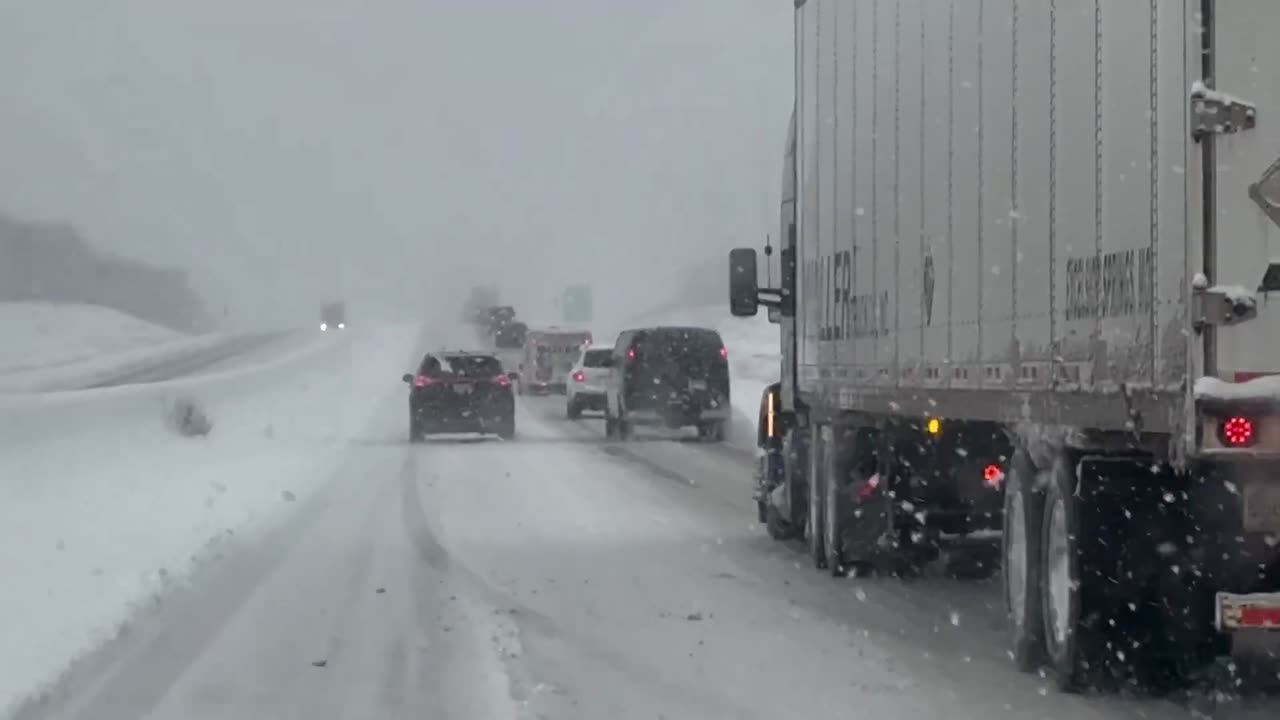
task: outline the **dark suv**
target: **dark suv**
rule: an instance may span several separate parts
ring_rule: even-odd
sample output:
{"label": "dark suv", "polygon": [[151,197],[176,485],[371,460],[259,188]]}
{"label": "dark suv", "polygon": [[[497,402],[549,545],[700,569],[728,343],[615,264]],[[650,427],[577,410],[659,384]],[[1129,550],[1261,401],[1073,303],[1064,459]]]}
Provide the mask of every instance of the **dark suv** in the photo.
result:
{"label": "dark suv", "polygon": [[618,336],[609,365],[613,368],[607,385],[606,434],[611,437],[627,438],[637,424],[660,425],[670,428],[694,426],[704,440],[723,441],[726,423],[731,413],[727,351],[719,334],[714,330],[695,327],[654,327],[626,330]]}
{"label": "dark suv", "polygon": [[499,360],[491,354],[460,352],[440,352],[425,356],[416,374],[405,374],[402,379],[410,385],[409,409],[410,413],[410,442],[419,442],[428,434],[459,432],[493,433],[510,440],[515,434],[514,401],[511,378],[505,373]]}
{"label": "dark suv", "polygon": [[528,328],[524,322],[514,321],[503,325],[498,328],[494,336],[494,346],[499,349],[518,349],[523,347]]}

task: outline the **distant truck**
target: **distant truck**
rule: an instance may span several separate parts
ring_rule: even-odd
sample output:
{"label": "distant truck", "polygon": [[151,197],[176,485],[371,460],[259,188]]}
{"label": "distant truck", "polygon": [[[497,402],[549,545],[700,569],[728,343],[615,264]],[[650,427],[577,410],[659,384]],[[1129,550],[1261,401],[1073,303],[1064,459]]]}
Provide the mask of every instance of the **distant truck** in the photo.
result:
{"label": "distant truck", "polygon": [[505,305],[503,306],[493,306],[488,308],[486,314],[486,323],[487,331],[490,337],[496,336],[499,330],[515,321],[516,315],[516,310],[511,306]]}
{"label": "distant truck", "polygon": [[527,324],[519,321],[513,321],[499,327],[493,338],[495,349],[518,349],[523,347],[528,330]]}
{"label": "distant truck", "polygon": [[325,304],[321,309],[320,328],[321,332],[326,332],[330,330],[344,330],[346,326],[345,305],[339,302]]}
{"label": "distant truck", "polygon": [[484,327],[487,322],[487,313],[490,308],[498,304],[498,294],[497,289],[491,286],[473,286],[470,291],[463,307],[463,316],[465,321],[477,326]]}
{"label": "distant truck", "polygon": [[518,390],[521,394],[554,392],[560,394],[565,394],[569,375],[583,348],[589,346],[592,341],[591,332],[584,330],[553,328],[527,331],[525,338],[523,358],[520,367]]}
{"label": "distant truck", "polygon": [[756,496],[760,519],[775,538],[804,537],[814,565],[833,571],[920,566],[964,538],[998,530],[1011,659],[1025,672],[1046,667],[1062,690],[1076,689],[1116,670],[1157,668],[1184,677],[1273,653],[1280,626],[1280,305],[1264,301],[1280,294],[1280,202],[1280,95],[1262,68],[1280,66],[1280,2],[1106,3],[1084,14],[1052,10],[1049,3],[1018,3],[985,15],[978,4],[954,3],[949,13],[907,1],[796,0],[796,92],[782,184],[780,286],[759,289],[755,250],[730,253],[730,311],[748,317],[763,303],[780,322],[781,377],[760,400],[758,443],[764,451]]}

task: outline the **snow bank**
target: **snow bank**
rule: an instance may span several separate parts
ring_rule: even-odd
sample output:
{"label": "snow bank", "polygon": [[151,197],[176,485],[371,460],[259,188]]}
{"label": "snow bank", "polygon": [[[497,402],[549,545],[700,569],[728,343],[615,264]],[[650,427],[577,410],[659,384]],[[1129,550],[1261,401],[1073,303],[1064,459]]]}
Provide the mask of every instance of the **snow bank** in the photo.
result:
{"label": "snow bank", "polygon": [[4,342],[0,344],[0,373],[10,373],[98,358],[104,354],[133,350],[141,346],[156,345],[185,338],[181,334],[104,307],[88,305],[40,303],[0,303],[0,326],[3,330]]}
{"label": "snow bank", "polygon": [[[399,388],[399,377],[417,339],[414,327],[395,327],[324,336],[259,366],[173,382],[43,396],[0,396],[0,573],[7,581],[0,608],[6,623],[5,641],[0,647],[0,711],[51,680],[76,656],[112,636],[138,605],[186,575],[203,552],[229,534],[249,534],[280,517],[330,476],[330,468],[368,422],[377,403]],[[166,425],[165,411],[177,398],[192,398],[213,420],[213,432],[205,438],[181,438]]]}
{"label": "snow bank", "polygon": [[0,323],[4,340],[0,345],[0,392],[28,392],[81,386],[103,376],[147,362],[157,362],[210,348],[228,339],[220,334],[193,336],[184,335],[104,307],[88,305],[40,303],[0,303]]}

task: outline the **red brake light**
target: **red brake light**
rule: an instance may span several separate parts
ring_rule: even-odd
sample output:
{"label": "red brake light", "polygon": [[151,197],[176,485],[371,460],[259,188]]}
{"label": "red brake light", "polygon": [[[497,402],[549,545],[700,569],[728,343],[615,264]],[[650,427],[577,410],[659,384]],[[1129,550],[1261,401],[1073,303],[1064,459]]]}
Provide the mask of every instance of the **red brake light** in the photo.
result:
{"label": "red brake light", "polygon": [[636,353],[634,348],[628,348],[627,355],[628,359],[633,360],[636,358]]}
{"label": "red brake light", "polygon": [[999,488],[1004,480],[1005,474],[999,465],[989,464],[984,467],[983,474],[984,484],[991,488]]}
{"label": "red brake light", "polygon": [[492,383],[493,382],[500,386],[504,387],[508,387],[512,384],[510,379],[507,375],[503,374],[502,375],[498,375],[492,378]]}
{"label": "red brake light", "polygon": [[1220,435],[1225,445],[1232,447],[1243,447],[1252,444],[1255,438],[1255,431],[1253,422],[1249,418],[1237,416],[1224,420],[1220,427]]}
{"label": "red brake light", "polygon": [[432,383],[431,379],[424,375],[417,375],[414,380],[413,385],[418,388],[425,387]]}
{"label": "red brake light", "polygon": [[863,485],[859,489],[857,493],[858,499],[861,501],[869,499],[875,494],[879,487],[881,482],[879,473],[875,473],[867,479]]}
{"label": "red brake light", "polygon": [[722,346],[719,350],[719,355],[722,360],[727,360],[728,353],[727,348]]}
{"label": "red brake light", "polygon": [[583,371],[579,371],[573,374],[573,380],[576,382],[581,383],[585,382],[585,374]]}

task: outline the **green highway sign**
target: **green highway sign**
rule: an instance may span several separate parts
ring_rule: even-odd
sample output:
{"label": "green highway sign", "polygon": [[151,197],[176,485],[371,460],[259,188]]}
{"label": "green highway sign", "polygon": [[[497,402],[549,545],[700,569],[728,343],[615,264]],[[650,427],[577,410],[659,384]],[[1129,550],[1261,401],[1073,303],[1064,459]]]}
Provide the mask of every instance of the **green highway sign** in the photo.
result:
{"label": "green highway sign", "polygon": [[592,289],[590,284],[577,284],[565,289],[560,304],[564,323],[580,324],[592,322],[593,311],[592,306]]}

